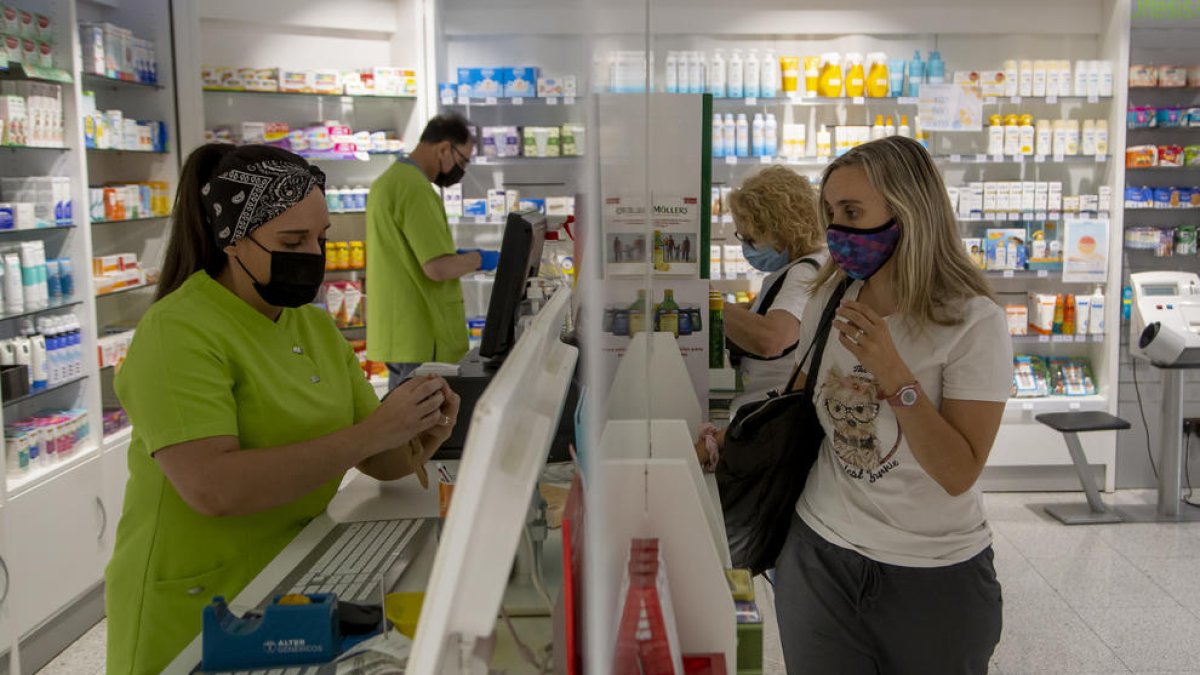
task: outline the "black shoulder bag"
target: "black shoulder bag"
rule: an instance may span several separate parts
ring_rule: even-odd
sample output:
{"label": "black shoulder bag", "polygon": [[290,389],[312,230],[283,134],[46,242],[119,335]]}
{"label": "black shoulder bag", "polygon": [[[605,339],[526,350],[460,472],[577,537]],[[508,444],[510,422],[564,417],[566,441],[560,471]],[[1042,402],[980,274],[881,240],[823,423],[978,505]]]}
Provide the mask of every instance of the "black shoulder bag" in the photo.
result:
{"label": "black shoulder bag", "polygon": [[[820,263],[814,258],[802,258],[789,266],[786,271],[777,278],[774,284],[764,292],[762,300],[754,312],[761,316],[765,316],[772,306],[776,298],[781,291],[788,275],[796,267],[803,264],[809,265],[816,269],[820,270]],[[742,348],[727,337],[725,342],[729,357],[730,365],[735,369],[739,367],[743,359],[748,357],[761,361],[771,361],[784,358],[792,354],[796,349],[798,344],[792,344],[781,353],[775,356],[767,357],[754,354]]]}
{"label": "black shoulder bag", "polygon": [[[812,343],[798,364],[782,393],[773,391],[766,398],[743,405],[727,430],[716,473],[725,524],[734,567],[745,568],[758,575],[773,567],[784,545],[795,506],[818,455],[825,436],[814,406],[814,389],[834,315],[850,281],[846,280],[838,285],[825,307]],[[803,390],[792,391],[796,381],[810,355],[812,359]]]}

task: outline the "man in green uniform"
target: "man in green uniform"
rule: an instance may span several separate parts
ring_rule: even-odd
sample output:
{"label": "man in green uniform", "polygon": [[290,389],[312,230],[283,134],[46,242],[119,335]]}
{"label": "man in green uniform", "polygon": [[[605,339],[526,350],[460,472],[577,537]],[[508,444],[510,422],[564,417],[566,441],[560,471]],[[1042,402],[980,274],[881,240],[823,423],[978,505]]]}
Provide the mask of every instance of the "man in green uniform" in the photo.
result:
{"label": "man in green uniform", "polygon": [[459,279],[473,271],[494,269],[499,253],[488,251],[457,252],[441,199],[435,187],[449,187],[461,181],[475,144],[467,121],[459,115],[441,115],[430,120],[409,158],[399,160],[372,184],[367,206],[367,265],[371,271],[367,317],[368,359],[388,364],[390,387],[394,388],[424,361],[457,362],[469,349],[463,296]]}

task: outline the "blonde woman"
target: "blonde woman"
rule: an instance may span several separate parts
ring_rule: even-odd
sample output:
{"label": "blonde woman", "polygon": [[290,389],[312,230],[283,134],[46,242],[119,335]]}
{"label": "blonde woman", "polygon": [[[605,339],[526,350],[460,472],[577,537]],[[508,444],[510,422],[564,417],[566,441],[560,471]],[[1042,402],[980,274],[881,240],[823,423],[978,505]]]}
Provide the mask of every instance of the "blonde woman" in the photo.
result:
{"label": "blonde woman", "polygon": [[816,192],[807,179],[784,167],[774,165],[754,175],[732,192],[730,206],[739,240],[746,258],[753,267],[768,274],[754,303],[750,305],[727,305],[724,320],[731,356],[741,373],[744,391],[731,405],[731,416],[745,403],[763,398],[772,390],[785,388],[795,364],[802,317],[810,294],[810,286],[827,259],[823,229],[819,222]]}
{"label": "blonde woman", "polygon": [[840,280],[853,279],[838,310],[817,379],[814,402],[826,436],[817,462],[809,476],[776,569],[776,603],[787,670],[792,675],[808,673],[870,674],[985,673],[1001,632],[1001,590],[994,571],[991,537],[976,484],[997,433],[1012,381],[1012,352],[1004,314],[991,298],[988,285],[961,245],[956,219],[937,169],[921,145],[899,136],[862,145],[835,160],[825,172],[820,197],[832,264],[823,269],[801,324],[801,345],[813,339],[820,312]]}

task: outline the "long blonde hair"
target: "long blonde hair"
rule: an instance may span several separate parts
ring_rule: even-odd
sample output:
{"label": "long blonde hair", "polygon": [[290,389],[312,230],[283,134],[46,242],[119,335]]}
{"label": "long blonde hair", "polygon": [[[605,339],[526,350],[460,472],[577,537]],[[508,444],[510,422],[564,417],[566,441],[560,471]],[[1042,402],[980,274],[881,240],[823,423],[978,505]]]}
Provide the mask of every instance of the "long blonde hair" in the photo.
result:
{"label": "long blonde hair", "polygon": [[[975,297],[993,298],[988,282],[963,248],[956,215],[941,177],[928,152],[918,142],[905,137],[893,136],[863,144],[834,160],[824,171],[820,196],[822,229],[828,228],[832,215],[825,198],[825,186],[834,172],[845,167],[862,166],[873,187],[881,194],[900,227],[901,235],[895,255],[894,285],[899,312],[913,319],[921,328],[930,324],[955,325],[961,322],[964,302]],[[831,260],[814,281],[814,289],[842,274]]]}
{"label": "long blonde hair", "polygon": [[812,254],[824,247],[825,235],[820,223],[817,194],[807,179],[784,166],[770,166],[746,179],[740,187],[732,191],[730,198],[730,211],[744,235],[758,241],[769,240],[784,248],[791,260]]}

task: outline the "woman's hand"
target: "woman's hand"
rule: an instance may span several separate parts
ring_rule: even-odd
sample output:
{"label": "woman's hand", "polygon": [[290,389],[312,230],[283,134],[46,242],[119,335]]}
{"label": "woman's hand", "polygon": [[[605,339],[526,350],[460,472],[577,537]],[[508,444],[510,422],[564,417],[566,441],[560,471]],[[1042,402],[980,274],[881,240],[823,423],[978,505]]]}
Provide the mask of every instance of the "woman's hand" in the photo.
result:
{"label": "woman's hand", "polygon": [[712,424],[706,423],[701,426],[698,439],[695,445],[695,449],[699,463],[704,471],[710,473],[715,472],[719,459],[719,452],[724,440],[724,432],[719,430]]}
{"label": "woman's hand", "polygon": [[384,397],[380,405],[365,421],[374,442],[383,450],[401,447],[437,426],[443,421],[444,414],[442,408],[446,403],[446,392],[450,391],[447,384],[441,377],[430,376],[423,378],[412,378],[401,384]]}
{"label": "woman's hand", "polygon": [[444,401],[440,409],[440,414],[436,425],[420,434],[418,439],[423,449],[419,457],[414,458],[414,467],[425,464],[443,443],[450,437],[456,425],[461,403],[460,397],[443,381],[443,388],[441,392]]}
{"label": "woman's hand", "polygon": [[885,394],[892,395],[901,387],[914,381],[915,377],[904,362],[896,349],[886,322],[875,310],[860,302],[844,301],[837,311],[834,326],[839,332],[839,340],[843,347],[852,353],[866,370],[875,376],[877,383]]}

